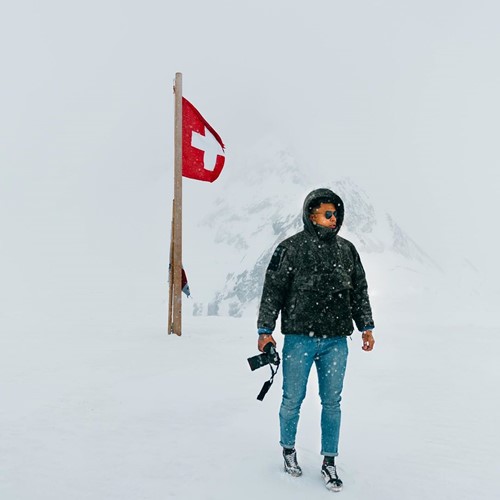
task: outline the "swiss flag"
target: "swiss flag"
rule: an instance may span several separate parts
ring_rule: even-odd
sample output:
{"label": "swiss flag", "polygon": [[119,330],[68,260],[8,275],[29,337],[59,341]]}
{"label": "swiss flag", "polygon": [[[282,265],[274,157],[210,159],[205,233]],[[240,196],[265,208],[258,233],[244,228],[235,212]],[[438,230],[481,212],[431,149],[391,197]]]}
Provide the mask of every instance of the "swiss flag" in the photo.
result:
{"label": "swiss flag", "polygon": [[183,97],[182,100],[182,176],[203,181],[212,182],[218,178],[223,168],[225,160],[224,145],[219,135],[188,100]]}

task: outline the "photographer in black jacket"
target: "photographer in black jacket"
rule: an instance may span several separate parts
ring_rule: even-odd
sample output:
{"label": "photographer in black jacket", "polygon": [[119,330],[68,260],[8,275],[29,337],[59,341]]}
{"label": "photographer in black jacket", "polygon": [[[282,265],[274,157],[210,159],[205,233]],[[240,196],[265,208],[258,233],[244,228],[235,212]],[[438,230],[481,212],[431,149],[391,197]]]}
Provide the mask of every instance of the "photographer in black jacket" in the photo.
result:
{"label": "photographer in black jacket", "polygon": [[283,397],[280,409],[280,443],[283,449],[285,471],[294,476],[302,475],[295,449],[295,440],[301,404],[305,396],[308,378],[313,362],[317,368],[322,411],[321,420],[323,465],[321,471],[328,489],[339,492],[343,487],[336,470],[335,458],[338,454],[338,443],[341,417],[340,402],[348,351],[346,339],[353,331],[353,320],[362,334],[364,351],[372,351],[375,342],[371,331],[374,327],[364,271],[359,255],[352,243],[338,236],[344,217],[344,206],[340,197],[328,189],[317,189],[306,197],[303,209],[304,230],[278,244],[268,266],[260,305],[258,323],[258,347],[261,351],[268,342],[276,343],[272,336],[278,315],[281,311],[281,329],[285,337],[283,351]]}

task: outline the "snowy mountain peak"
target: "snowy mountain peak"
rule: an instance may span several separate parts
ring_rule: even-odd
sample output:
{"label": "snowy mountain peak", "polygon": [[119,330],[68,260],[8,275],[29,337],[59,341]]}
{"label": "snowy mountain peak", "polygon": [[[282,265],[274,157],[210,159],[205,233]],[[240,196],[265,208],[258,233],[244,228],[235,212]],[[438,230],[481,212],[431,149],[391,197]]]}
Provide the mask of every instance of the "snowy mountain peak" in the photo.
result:
{"label": "snowy mountain peak", "polygon": [[[225,314],[240,316],[250,304],[254,304],[260,296],[266,267],[277,244],[302,229],[302,203],[308,192],[315,187],[305,182],[307,175],[299,166],[292,155],[283,150],[277,150],[263,158],[249,157],[240,173],[234,168],[223,196],[219,196],[197,228],[201,240],[213,245],[215,257],[209,269],[203,269],[204,280],[193,285],[194,295],[197,303],[192,313],[214,315]],[[378,209],[364,190],[349,178],[343,178],[324,183],[321,187],[329,187],[342,197],[346,210],[346,217],[340,235],[354,243],[362,255],[378,255],[377,265],[386,268],[404,267],[415,269],[438,268],[437,264],[414,242],[396,222],[392,216]],[[190,275],[197,274],[196,262],[191,267]]]}

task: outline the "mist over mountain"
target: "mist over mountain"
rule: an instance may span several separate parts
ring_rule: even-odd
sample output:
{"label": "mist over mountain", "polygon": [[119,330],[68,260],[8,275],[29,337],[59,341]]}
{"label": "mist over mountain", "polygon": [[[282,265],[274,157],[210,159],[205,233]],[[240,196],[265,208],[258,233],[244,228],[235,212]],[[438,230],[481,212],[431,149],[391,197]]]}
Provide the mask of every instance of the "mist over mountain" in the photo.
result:
{"label": "mist over mountain", "polygon": [[360,253],[367,275],[373,302],[406,310],[423,301],[442,305],[443,300],[449,305],[462,295],[460,291],[465,285],[471,294],[479,295],[481,275],[473,263],[460,258],[451,271],[440,260],[440,256],[428,255],[424,243],[414,241],[406,230],[397,223],[397,215],[386,210],[382,199],[374,201],[364,189],[349,177],[318,179],[313,172],[299,162],[292,153],[275,144],[268,144],[247,157],[241,166],[228,169],[223,192],[219,192],[195,228],[188,229],[188,240],[193,238],[202,243],[210,255],[207,259],[196,244],[194,248],[186,243],[184,252],[193,298],[188,304],[193,315],[227,315],[239,317],[244,314],[255,314],[262,288],[265,271],[275,247],[283,240],[302,229],[302,202],[308,192],[319,187],[328,187],[340,195],[344,202],[346,213],[340,235],[354,243]]}

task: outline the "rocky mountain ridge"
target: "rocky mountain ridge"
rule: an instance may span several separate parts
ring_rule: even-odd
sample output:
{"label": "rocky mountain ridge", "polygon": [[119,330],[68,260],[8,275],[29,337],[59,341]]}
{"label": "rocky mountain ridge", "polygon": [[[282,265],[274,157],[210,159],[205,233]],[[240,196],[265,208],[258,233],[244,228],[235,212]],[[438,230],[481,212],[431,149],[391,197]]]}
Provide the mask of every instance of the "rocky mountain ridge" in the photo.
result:
{"label": "rocky mountain ridge", "polygon": [[[292,155],[281,149],[272,155],[251,160],[230,181],[231,189],[227,189],[213,202],[213,208],[206,213],[197,228],[197,232],[213,244],[217,251],[209,270],[205,269],[205,279],[203,284],[207,290],[203,302],[195,298],[193,315],[222,315],[241,316],[251,305],[253,310],[260,297],[265,271],[272,253],[279,242],[294,234],[302,229],[302,201],[307,193],[319,185],[311,183],[311,175],[300,167]],[[351,179],[345,177],[324,182],[323,186],[332,189],[343,198],[346,209],[346,215],[340,235],[354,243],[366,263],[375,270],[372,274],[385,275],[385,282],[388,273],[416,276],[426,272],[441,273],[440,267],[397,223],[395,217],[377,208],[365,191]]]}

